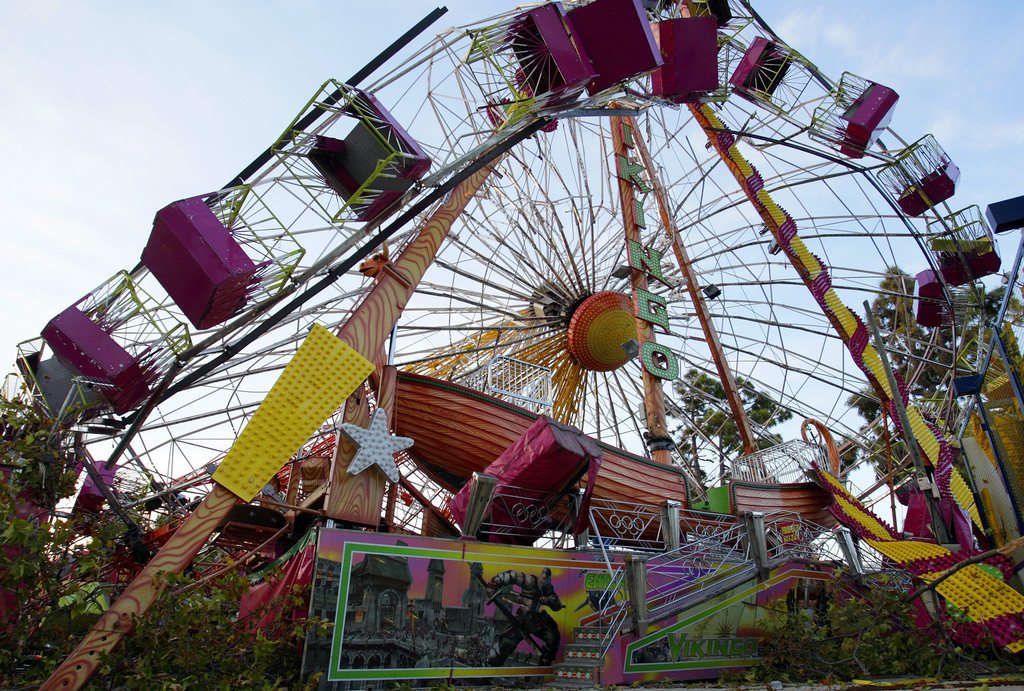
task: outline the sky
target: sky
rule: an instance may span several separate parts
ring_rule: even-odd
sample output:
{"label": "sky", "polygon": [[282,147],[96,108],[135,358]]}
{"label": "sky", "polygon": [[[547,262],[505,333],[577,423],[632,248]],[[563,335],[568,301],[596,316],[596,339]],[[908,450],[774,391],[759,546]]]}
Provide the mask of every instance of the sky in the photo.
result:
{"label": "sky", "polygon": [[[12,368],[17,342],[37,336],[46,321],[119,270],[136,265],[156,210],[173,200],[220,188],[278,136],[315,90],[328,77],[344,79],[436,5],[409,0],[238,2],[19,2],[0,0],[0,259],[6,290],[0,305],[0,361]],[[1024,74],[1023,3],[993,0],[966,12],[964,3],[935,1],[846,3],[770,0],[757,8],[782,38],[835,79],[844,69],[892,87],[902,96],[891,125],[910,139],[932,132],[962,170],[955,209],[1024,194],[1018,168],[1024,152],[1024,119],[1019,85]],[[430,34],[512,8],[511,2],[454,0]],[[1018,237],[1001,238],[1005,269],[1013,263]]]}

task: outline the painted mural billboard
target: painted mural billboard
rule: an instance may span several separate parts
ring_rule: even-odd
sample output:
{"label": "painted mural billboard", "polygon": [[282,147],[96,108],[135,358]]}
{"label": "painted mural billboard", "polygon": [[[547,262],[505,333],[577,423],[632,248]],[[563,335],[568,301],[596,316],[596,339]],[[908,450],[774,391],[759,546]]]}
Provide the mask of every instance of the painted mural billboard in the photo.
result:
{"label": "painted mural billboard", "polygon": [[336,622],[330,639],[310,640],[304,663],[307,673],[326,670],[324,680],[340,688],[357,686],[371,680],[424,680],[547,676],[580,622],[593,615],[609,581],[608,563],[598,554],[337,530],[322,530],[319,541],[312,614]]}
{"label": "painted mural billboard", "polygon": [[[383,688],[396,681],[426,686],[443,681],[499,684],[517,678],[539,684],[554,673],[552,665],[562,660],[568,645],[597,630],[598,610],[609,604],[615,610],[626,605],[623,591],[610,587],[623,564],[620,559],[597,552],[542,549],[466,541],[338,530],[320,531],[310,615],[335,623],[330,635],[308,638],[303,665],[305,674],[322,673],[319,689]],[[804,609],[818,607],[830,569],[821,564],[793,563],[781,566],[760,578],[755,574],[726,582],[721,572],[736,574],[736,565],[724,569],[681,568],[648,582],[648,596],[684,587],[698,595],[677,612],[649,625],[641,636],[621,631],[592,662],[599,667],[601,684],[617,684],[657,678],[706,679],[753,663],[758,653],[758,620],[771,610]]]}

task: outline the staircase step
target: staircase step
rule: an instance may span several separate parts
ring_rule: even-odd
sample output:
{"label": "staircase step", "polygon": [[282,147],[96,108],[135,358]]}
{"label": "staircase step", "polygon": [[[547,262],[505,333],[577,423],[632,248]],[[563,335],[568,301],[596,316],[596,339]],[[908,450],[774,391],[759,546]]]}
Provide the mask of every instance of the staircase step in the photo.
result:
{"label": "staircase step", "polygon": [[599,660],[603,658],[603,654],[600,646],[596,644],[591,645],[575,643],[567,645],[564,650],[563,661],[567,662],[571,662],[591,660]]}
{"label": "staircase step", "polygon": [[581,689],[600,689],[599,683],[589,680],[583,680],[561,679],[556,677],[545,684],[545,688]]}
{"label": "staircase step", "polygon": [[603,640],[609,628],[601,626],[580,626],[575,627],[573,637],[574,642],[579,642],[593,640]]}
{"label": "staircase step", "polygon": [[545,688],[583,689],[600,689],[598,683],[591,680],[583,680],[561,679],[556,677],[545,684]]}
{"label": "staircase step", "polygon": [[553,685],[557,686],[578,688],[598,685],[600,677],[599,673],[601,665],[590,661],[583,660],[575,661],[564,660],[553,665],[554,678]]}

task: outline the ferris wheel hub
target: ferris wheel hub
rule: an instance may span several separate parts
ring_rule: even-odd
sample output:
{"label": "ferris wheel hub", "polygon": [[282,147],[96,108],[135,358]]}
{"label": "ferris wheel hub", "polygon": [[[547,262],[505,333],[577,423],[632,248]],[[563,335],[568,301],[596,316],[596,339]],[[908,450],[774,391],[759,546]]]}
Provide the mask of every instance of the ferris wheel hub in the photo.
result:
{"label": "ferris wheel hub", "polygon": [[568,348],[573,357],[587,370],[600,372],[614,370],[626,364],[631,357],[623,345],[637,338],[636,323],[631,301],[627,295],[612,291],[604,291],[588,296],[575,310],[568,326]]}

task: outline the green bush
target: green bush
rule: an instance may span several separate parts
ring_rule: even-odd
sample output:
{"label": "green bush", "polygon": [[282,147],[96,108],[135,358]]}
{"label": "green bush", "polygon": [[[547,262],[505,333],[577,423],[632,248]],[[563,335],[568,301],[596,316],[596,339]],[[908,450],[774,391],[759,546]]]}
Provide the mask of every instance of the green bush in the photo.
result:
{"label": "green bush", "polygon": [[[237,619],[239,600],[249,587],[248,580],[232,572],[204,586],[195,587],[185,578],[173,578],[164,592],[145,617],[137,620],[135,628],[122,644],[104,657],[93,680],[93,688],[130,689],[262,689],[305,688],[299,680],[301,649],[306,629],[305,622],[293,623],[286,617],[279,617],[265,630],[254,626],[264,612],[258,611],[245,620]],[[305,603],[308,589],[296,588],[288,596],[273,603],[275,612],[286,612]]]}
{"label": "green bush", "polygon": [[840,574],[826,585],[824,604],[812,613],[786,607],[772,613],[762,623],[764,636],[759,647],[760,661],[751,669],[731,676],[733,681],[835,682],[875,676],[896,676],[960,678],[991,670],[992,656],[985,651],[972,651],[968,654],[952,642],[938,623],[923,629],[918,627],[915,608],[906,601],[906,591],[877,582],[870,587],[857,587]]}
{"label": "green bush", "polygon": [[[74,648],[122,586],[104,582],[112,560],[127,527],[113,512],[66,517],[55,509],[73,494],[76,484],[73,439],[61,432],[53,436],[54,423],[28,402],[0,398],[0,461],[4,473],[0,481],[0,595],[3,607],[0,622],[0,688],[31,688],[39,685]],[[309,624],[283,616],[267,618],[273,621],[265,630],[254,626],[267,610],[254,612],[247,620],[238,620],[239,601],[250,585],[242,575],[232,572],[202,585],[187,577],[171,577],[163,594],[119,646],[105,656],[87,688],[130,689],[270,689],[315,687],[317,679],[300,682],[301,645]],[[308,592],[298,589],[270,604],[276,614],[304,608]],[[130,517],[145,529],[151,526],[146,517],[133,513]]]}
{"label": "green bush", "polygon": [[[58,653],[59,641],[67,637],[74,620],[83,613],[86,597],[75,598],[81,591],[81,577],[72,581],[62,574],[71,562],[82,555],[88,541],[76,540],[76,531],[68,521],[51,520],[55,506],[74,492],[75,476],[61,450],[52,443],[49,432],[53,423],[29,404],[0,398],[0,462],[3,472],[0,482],[0,596],[3,600],[3,616],[0,625],[0,687],[7,688],[22,674],[27,661]],[[81,572],[87,579],[93,565],[84,563]]]}

